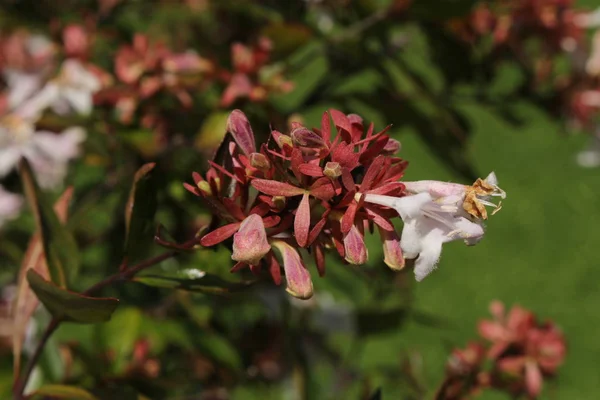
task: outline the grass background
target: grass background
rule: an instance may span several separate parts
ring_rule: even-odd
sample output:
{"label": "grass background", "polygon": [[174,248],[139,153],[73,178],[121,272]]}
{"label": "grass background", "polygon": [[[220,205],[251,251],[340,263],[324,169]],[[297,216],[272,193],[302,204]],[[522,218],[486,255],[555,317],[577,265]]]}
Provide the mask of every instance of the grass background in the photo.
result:
{"label": "grass background", "polygon": [[[518,130],[496,118],[488,110],[473,104],[466,104],[462,107],[475,127],[475,134],[470,144],[470,152],[478,170],[483,176],[492,170],[496,171],[501,187],[508,193],[504,208],[489,221],[486,237],[477,246],[469,248],[458,242],[445,245],[439,268],[415,288],[416,308],[448,319],[451,328],[437,330],[412,323],[401,334],[374,338],[368,342],[361,361],[366,368],[397,360],[396,352],[402,349],[416,349],[422,354],[428,387],[433,389],[443,376],[443,365],[452,347],[466,345],[466,338],[475,337],[477,320],[488,315],[487,306],[493,299],[500,299],[508,305],[519,304],[534,311],[541,317],[556,320],[568,339],[568,356],[560,374],[559,385],[548,385],[542,398],[555,399],[592,399],[600,390],[600,382],[597,366],[600,355],[598,306],[600,302],[599,280],[600,200],[600,169],[581,169],[574,161],[574,154],[585,146],[588,138],[580,136],[565,136],[558,125],[536,108],[524,103],[516,107],[525,123]],[[433,158],[415,134],[410,132],[397,136],[402,142],[402,152],[411,162],[405,179],[459,180]],[[487,394],[482,398],[497,398]]]}

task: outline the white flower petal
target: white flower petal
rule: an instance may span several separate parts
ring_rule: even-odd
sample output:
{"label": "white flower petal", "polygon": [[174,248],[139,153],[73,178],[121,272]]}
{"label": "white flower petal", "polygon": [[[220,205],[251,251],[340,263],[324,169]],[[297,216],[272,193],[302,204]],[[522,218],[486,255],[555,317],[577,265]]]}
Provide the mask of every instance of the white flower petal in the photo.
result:
{"label": "white flower petal", "polygon": [[422,207],[426,204],[431,202],[433,197],[428,193],[420,193],[415,195],[407,196],[400,198],[396,198],[393,208],[399,213],[403,220],[417,217],[422,214]]}
{"label": "white flower petal", "polygon": [[422,249],[415,263],[414,273],[417,281],[421,281],[435,269],[441,255],[442,247],[444,236],[440,230],[435,229],[425,236],[422,242]]}
{"label": "white flower petal", "polygon": [[455,183],[430,180],[421,180],[423,181],[403,182],[407,191],[416,194],[425,192],[431,194],[431,196],[435,198],[439,197],[454,196],[464,196],[465,192],[465,185]]}
{"label": "white flower petal", "polygon": [[448,242],[457,239],[464,239],[465,243],[469,245],[473,245],[479,242],[483,237],[485,232],[483,226],[477,223],[471,221],[464,217],[456,218],[455,225],[457,232],[457,236],[453,239],[447,240]]}
{"label": "white flower petal", "polygon": [[54,103],[59,99],[60,93],[58,86],[53,83],[48,83],[36,94],[34,96],[23,103],[14,112],[24,118],[32,120],[31,122],[36,122],[34,120],[40,117],[44,110]]}
{"label": "white flower petal", "polygon": [[40,89],[42,82],[42,76],[39,74],[31,73],[27,73],[13,69],[5,69],[4,76],[7,82],[9,88],[8,103],[10,108],[15,108],[22,104],[27,99]]}
{"label": "white flower petal", "polygon": [[91,92],[84,89],[75,88],[67,87],[62,89],[62,95],[71,107],[79,114],[85,115],[89,114],[92,110],[93,105]]}
{"label": "white flower petal", "polygon": [[6,176],[17,164],[21,158],[22,154],[18,147],[7,147],[9,148],[0,149],[0,177]]}
{"label": "white flower petal", "polygon": [[79,154],[79,146],[86,138],[85,130],[79,127],[73,127],[64,131],[60,134],[56,134],[48,132],[37,132],[34,136],[33,141],[36,148],[44,155],[58,162],[66,162],[78,156]]}
{"label": "white flower petal", "polygon": [[416,258],[421,250],[422,246],[421,247],[422,236],[419,232],[417,228],[417,218],[413,219],[409,219],[404,222],[404,226],[402,232],[400,244],[404,257],[409,259]]}

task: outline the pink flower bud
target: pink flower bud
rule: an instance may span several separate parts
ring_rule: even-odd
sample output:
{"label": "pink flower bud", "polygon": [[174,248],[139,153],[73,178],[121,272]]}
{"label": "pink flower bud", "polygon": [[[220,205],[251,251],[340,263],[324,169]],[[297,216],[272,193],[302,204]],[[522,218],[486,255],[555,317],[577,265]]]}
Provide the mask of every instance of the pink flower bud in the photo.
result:
{"label": "pink flower bud", "polygon": [[362,265],[368,261],[368,250],[365,244],[363,234],[356,225],[352,225],[351,229],[346,235],[343,240],[345,252],[345,257],[346,261],[352,264],[357,265]]}
{"label": "pink flower bud", "polygon": [[72,57],[80,57],[85,56],[88,51],[89,47],[89,39],[88,35],[83,27],[79,25],[72,24],[67,26],[63,31],[63,37],[64,49],[67,56]]}
{"label": "pink flower bud", "polygon": [[325,140],[318,134],[304,127],[299,127],[291,131],[291,138],[294,144],[298,146],[314,149],[320,149],[326,147]]}
{"label": "pink flower bud", "polygon": [[296,249],[284,241],[280,240],[275,240],[271,242],[274,248],[277,249],[281,256],[283,263],[287,284],[287,292],[293,296],[302,299],[308,299],[312,297],[313,293],[313,284],[309,273]]}
{"label": "pink flower bud", "polygon": [[256,147],[254,135],[248,119],[242,111],[238,110],[233,110],[228,118],[227,125],[227,129],[232,135],[237,145],[241,148],[242,152],[248,156],[251,154],[256,152]]}
{"label": "pink flower bud", "polygon": [[405,266],[405,262],[401,248],[400,243],[400,238],[398,234],[394,231],[387,231],[379,227],[379,231],[381,239],[383,243],[384,260],[385,264],[393,270],[402,270]]}
{"label": "pink flower bud", "polygon": [[258,153],[254,152],[256,153],[251,153],[249,158],[251,166],[259,170],[264,171],[270,169],[271,165],[267,157],[260,153]]}
{"label": "pink flower bud", "polygon": [[401,143],[398,141],[394,139],[390,138],[384,147],[382,154],[389,155],[393,155],[397,153],[401,150]]}
{"label": "pink flower bud", "polygon": [[335,162],[327,162],[324,169],[323,170],[323,174],[328,177],[333,179],[337,178],[342,175],[342,169],[339,163]]}
{"label": "pink flower bud", "polygon": [[236,261],[243,262],[253,265],[258,265],[261,259],[270,251],[271,247],[268,242],[264,225],[261,217],[256,214],[252,214],[245,219],[241,224],[238,232],[234,234],[232,259]]}

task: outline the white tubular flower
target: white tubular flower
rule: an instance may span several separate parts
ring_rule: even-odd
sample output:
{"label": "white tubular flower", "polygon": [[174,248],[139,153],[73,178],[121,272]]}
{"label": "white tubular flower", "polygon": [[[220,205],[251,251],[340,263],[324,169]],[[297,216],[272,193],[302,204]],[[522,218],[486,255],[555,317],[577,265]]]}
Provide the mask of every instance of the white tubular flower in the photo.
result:
{"label": "white tubular flower", "polygon": [[2,185],[0,185],[0,229],[4,224],[5,222],[11,220],[15,218],[19,215],[21,208],[23,204],[23,198],[19,195],[6,191]]}
{"label": "white tubular flower", "polygon": [[52,188],[61,184],[66,174],[68,162],[79,155],[79,145],[85,140],[86,134],[82,128],[74,127],[67,129],[60,134],[43,131],[36,132],[32,121],[14,114],[10,114],[0,119],[0,177],[7,175],[18,163],[21,157],[25,157],[31,164],[38,178],[40,186],[47,188]]}
{"label": "white tubular flower", "polygon": [[61,68],[59,75],[44,86],[38,94],[34,96],[22,106],[21,113],[30,116],[35,116],[50,106],[57,114],[64,115],[74,111],[80,114],[87,115],[92,111],[93,105],[93,94],[100,90],[101,86],[100,79],[86,68],[79,60],[69,59],[64,62]]}
{"label": "white tubular flower", "polygon": [[20,71],[16,69],[7,68],[3,71],[3,75],[8,86],[8,105],[10,109],[14,109],[18,107],[34,94],[41,88],[44,78],[41,73]]}
{"label": "white tubular flower", "polygon": [[399,213],[404,223],[400,244],[405,258],[415,259],[415,275],[417,281],[421,281],[435,269],[441,254],[442,244],[461,239],[468,245],[474,245],[484,236],[484,228],[478,219],[487,219],[486,205],[494,207],[496,212],[501,207],[489,201],[492,196],[498,196],[505,199],[505,192],[498,187],[495,174],[491,173],[485,180],[478,179],[472,186],[432,181],[404,182],[407,191],[414,194],[400,198],[366,193],[364,201],[392,208]]}

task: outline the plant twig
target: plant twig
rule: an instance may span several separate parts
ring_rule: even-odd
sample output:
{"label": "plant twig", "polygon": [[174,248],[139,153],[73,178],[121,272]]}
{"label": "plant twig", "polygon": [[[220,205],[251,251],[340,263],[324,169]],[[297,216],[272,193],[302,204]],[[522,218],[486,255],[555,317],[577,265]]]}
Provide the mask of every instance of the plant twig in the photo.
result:
{"label": "plant twig", "polygon": [[[29,380],[30,376],[38,361],[48,340],[61,324],[62,320],[58,318],[53,318],[46,328],[40,340],[37,345],[33,355],[28,361],[23,373],[16,382],[14,386],[13,393],[15,400],[25,400],[24,391]],[[157,264],[178,254],[178,251],[170,251],[141,262],[131,267],[124,271],[114,274],[95,284],[81,294],[88,295],[114,283],[114,282],[127,280],[143,270]]]}
{"label": "plant twig", "polygon": [[174,256],[179,253],[176,251],[170,251],[149,259],[139,263],[121,272],[114,274],[95,284],[82,293],[84,295],[89,295],[99,290],[100,289],[110,285],[115,282],[127,280],[139,272]]}
{"label": "plant twig", "polygon": [[24,372],[16,382],[13,391],[15,400],[19,400],[24,399],[24,391],[29,380],[29,378],[41,355],[45,346],[49,339],[59,326],[62,321],[56,318],[53,318],[46,328],[32,356],[29,360],[25,368]]}

